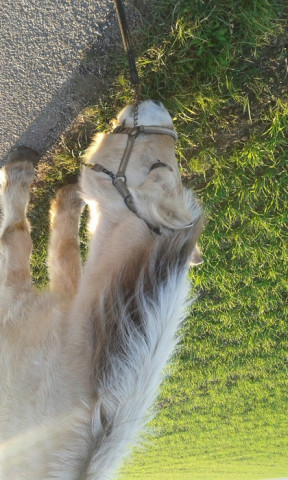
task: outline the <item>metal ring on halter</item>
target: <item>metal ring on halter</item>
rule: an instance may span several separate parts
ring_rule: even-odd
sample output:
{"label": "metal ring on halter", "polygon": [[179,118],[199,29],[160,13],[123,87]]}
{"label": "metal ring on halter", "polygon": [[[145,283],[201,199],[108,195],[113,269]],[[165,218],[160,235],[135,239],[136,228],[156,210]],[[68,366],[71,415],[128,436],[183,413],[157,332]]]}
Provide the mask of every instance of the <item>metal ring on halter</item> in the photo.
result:
{"label": "metal ring on halter", "polygon": [[127,181],[126,175],[119,175],[118,172],[115,176],[115,180],[113,181],[122,180],[126,185]]}

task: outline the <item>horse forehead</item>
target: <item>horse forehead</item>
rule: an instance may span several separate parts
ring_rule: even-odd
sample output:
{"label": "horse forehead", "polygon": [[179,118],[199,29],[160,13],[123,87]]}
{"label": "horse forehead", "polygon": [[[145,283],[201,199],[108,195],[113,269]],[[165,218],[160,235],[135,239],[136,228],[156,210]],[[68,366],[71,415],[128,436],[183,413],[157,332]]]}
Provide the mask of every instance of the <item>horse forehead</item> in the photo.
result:
{"label": "horse forehead", "polygon": [[137,106],[129,106],[123,109],[120,113],[118,117],[118,123],[122,125],[125,121],[125,126],[130,128],[134,126],[135,120],[136,119],[135,114],[137,109],[137,125],[149,126],[154,125],[166,127],[172,127],[173,125],[172,119],[170,115],[161,102],[157,102],[150,100],[148,100],[141,103]]}

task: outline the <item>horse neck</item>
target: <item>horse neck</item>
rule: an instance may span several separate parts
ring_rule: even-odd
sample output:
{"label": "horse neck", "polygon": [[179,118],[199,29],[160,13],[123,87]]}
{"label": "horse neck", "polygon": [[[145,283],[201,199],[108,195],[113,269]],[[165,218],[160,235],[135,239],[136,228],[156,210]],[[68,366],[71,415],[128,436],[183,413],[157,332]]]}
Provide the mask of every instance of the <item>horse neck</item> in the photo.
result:
{"label": "horse neck", "polygon": [[[110,217],[106,212],[98,211],[97,225],[92,235],[89,247],[89,251],[87,260],[84,266],[82,278],[77,296],[76,297],[75,306],[81,305],[86,310],[88,310],[99,301],[105,289],[109,288],[112,279],[122,271],[131,258],[142,257],[151,249],[155,240],[144,221],[140,219],[128,210],[124,209]],[[94,218],[93,222],[96,223]]]}

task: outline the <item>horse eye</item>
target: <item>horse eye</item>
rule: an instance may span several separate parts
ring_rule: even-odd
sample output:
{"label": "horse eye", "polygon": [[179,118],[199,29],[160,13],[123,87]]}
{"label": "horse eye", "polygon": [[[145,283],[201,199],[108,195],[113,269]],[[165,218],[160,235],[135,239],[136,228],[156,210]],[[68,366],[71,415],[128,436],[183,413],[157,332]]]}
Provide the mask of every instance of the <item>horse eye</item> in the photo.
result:
{"label": "horse eye", "polygon": [[150,172],[155,169],[161,167],[171,168],[169,167],[164,163],[160,161],[157,161],[159,162],[153,164],[150,168]]}

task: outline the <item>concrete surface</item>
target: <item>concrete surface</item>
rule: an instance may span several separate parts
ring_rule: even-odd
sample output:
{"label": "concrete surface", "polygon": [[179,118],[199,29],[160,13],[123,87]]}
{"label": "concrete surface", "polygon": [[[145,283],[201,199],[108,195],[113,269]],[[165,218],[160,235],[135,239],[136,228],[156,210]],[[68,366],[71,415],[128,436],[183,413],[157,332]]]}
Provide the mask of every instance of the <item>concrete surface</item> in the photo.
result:
{"label": "concrete surface", "polygon": [[118,30],[118,24],[112,14],[114,10],[113,0],[103,0],[2,0],[0,7],[0,130],[0,164],[4,162],[7,152],[13,147],[21,144],[35,148],[43,154],[47,151],[76,116],[83,107],[97,97],[101,83],[102,59],[88,53],[92,50],[105,53],[107,47],[107,35],[113,38],[113,32]]}

